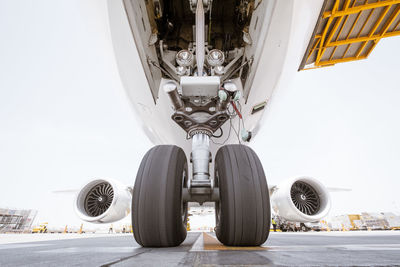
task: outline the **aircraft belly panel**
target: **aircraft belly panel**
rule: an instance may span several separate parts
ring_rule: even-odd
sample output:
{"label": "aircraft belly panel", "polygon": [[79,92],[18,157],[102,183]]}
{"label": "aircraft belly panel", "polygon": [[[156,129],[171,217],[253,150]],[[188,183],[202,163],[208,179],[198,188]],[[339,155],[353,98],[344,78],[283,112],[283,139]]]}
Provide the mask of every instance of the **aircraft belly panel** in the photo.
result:
{"label": "aircraft belly panel", "polygon": [[[306,0],[300,1],[290,0],[270,2],[269,8],[271,8],[270,17],[258,18],[259,23],[265,23],[263,31],[257,40],[259,44],[252,53],[260,58],[255,63],[256,67],[252,72],[254,77],[249,88],[242,91],[248,96],[241,99],[241,111],[246,129],[256,134],[258,130],[265,108],[269,106],[273,91],[281,85],[283,81],[290,79],[292,69],[296,70],[302,57],[297,54],[304,51],[312,32],[312,27],[317,19],[323,0]],[[171,104],[166,94],[160,89],[166,80],[162,78],[155,90],[151,89],[153,84],[149,82],[148,70],[143,67],[147,64],[141,64],[140,51],[137,47],[125,8],[124,3],[131,1],[119,0],[108,0],[110,25],[114,48],[121,79],[135,111],[145,133],[154,144],[174,144],[182,147],[186,152],[190,151],[191,142],[186,137],[186,132],[179,127],[171,118],[173,111]],[[223,135],[220,139],[212,138],[211,151],[215,156],[215,152],[222,144],[238,143],[240,138],[240,132],[235,133],[231,128],[229,120],[222,127]],[[233,125],[238,126],[239,122],[236,116],[232,121]],[[251,27],[255,27],[257,23],[252,22]],[[305,18],[304,13],[310,16]]]}
{"label": "aircraft belly panel", "polygon": [[304,1],[278,1],[274,9],[273,15],[264,45],[260,60],[246,104],[243,111],[246,122],[246,127],[256,135],[262,123],[264,115],[270,105],[274,91],[289,85],[290,81],[297,69],[301,61],[303,53],[306,48],[322,5],[323,0],[308,0]]}
{"label": "aircraft belly panel", "polygon": [[[137,120],[141,123],[142,129],[153,144],[175,144],[184,148],[190,146],[190,142],[186,140],[186,133],[175,124],[171,117],[172,109],[165,93],[159,93],[156,105],[144,70],[134,41],[124,7],[123,0],[108,0],[108,6],[111,32],[115,55],[122,83],[132,104]],[[157,91],[160,89],[158,85]]]}

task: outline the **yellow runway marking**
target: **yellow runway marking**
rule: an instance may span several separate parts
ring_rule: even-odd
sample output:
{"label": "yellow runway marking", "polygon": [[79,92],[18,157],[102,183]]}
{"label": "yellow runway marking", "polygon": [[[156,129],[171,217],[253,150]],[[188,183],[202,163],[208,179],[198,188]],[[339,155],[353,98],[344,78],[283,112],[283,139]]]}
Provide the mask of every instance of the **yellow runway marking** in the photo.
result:
{"label": "yellow runway marking", "polygon": [[260,247],[262,246],[254,247],[234,247],[226,246],[221,243],[214,237],[213,236],[203,232],[203,246],[204,250],[248,250],[254,251],[261,250],[259,251],[268,250],[270,249],[267,247]]}

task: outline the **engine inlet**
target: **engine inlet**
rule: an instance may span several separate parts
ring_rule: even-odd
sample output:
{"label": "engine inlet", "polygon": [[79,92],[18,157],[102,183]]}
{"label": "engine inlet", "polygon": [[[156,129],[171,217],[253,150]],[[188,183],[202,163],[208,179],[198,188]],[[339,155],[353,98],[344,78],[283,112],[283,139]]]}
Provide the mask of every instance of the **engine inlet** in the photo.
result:
{"label": "engine inlet", "polygon": [[104,182],[98,184],[91,188],[86,197],[84,203],[84,208],[88,216],[94,217],[98,216],[102,214],[110,207],[114,197],[114,191],[110,183]]}
{"label": "engine inlet", "polygon": [[310,185],[306,183],[301,181],[297,181],[292,185],[290,193],[292,202],[298,210],[307,215],[314,215],[318,213],[320,209],[321,201],[319,196],[316,190]]}

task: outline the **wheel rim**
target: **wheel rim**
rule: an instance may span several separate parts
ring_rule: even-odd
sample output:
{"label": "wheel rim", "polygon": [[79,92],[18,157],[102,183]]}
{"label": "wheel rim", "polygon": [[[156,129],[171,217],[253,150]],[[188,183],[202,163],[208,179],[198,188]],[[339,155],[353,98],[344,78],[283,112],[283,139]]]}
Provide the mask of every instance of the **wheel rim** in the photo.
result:
{"label": "wheel rim", "polygon": [[[183,224],[185,225],[187,220],[188,210],[188,206],[187,202],[184,202],[183,199],[183,194],[181,194],[181,219]],[[185,162],[185,165],[183,169],[182,180],[182,189],[185,188],[187,188],[187,165]]]}
{"label": "wheel rim", "polygon": [[[219,202],[215,202],[215,208],[216,222],[216,226],[217,230],[219,228],[221,212],[220,206],[220,202],[218,201]],[[215,187],[219,187],[219,175],[217,167],[217,164],[215,164]]]}

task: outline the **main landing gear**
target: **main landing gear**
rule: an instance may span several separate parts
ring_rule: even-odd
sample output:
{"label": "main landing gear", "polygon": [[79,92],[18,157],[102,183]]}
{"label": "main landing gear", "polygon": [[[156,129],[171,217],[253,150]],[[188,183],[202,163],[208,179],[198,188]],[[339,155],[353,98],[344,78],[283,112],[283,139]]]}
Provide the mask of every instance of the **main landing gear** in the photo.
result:
{"label": "main landing gear", "polygon": [[269,193],[265,176],[260,160],[252,149],[243,145],[226,145],[221,147],[215,157],[215,171],[213,179],[210,178],[209,167],[211,157],[208,147],[209,137],[204,134],[193,135],[193,147],[191,158],[193,173],[189,181],[187,158],[183,150],[177,146],[169,145],[162,145],[154,147],[146,154],[141,163],[134,186],[132,202],[132,223],[135,240],[144,247],[163,247],[176,246],[182,243],[186,237],[186,227],[188,207],[188,202],[197,202],[202,203],[211,201],[215,202],[216,212],[216,236],[223,244],[231,246],[257,246],[262,244],[267,240],[270,227],[270,208]]}
{"label": "main landing gear", "polygon": [[[244,48],[223,51],[205,40],[206,32],[205,13],[209,12],[209,30],[211,26],[211,1],[192,0],[190,9],[194,14],[196,24],[193,33],[196,38],[184,49],[175,54],[177,66],[172,65],[170,55],[174,54],[173,50],[168,52],[168,57],[163,58],[164,52],[160,55],[164,62],[155,66],[167,74],[166,80],[162,87],[169,97],[175,111],[171,117],[187,134],[192,139],[192,151],[190,157],[192,173],[188,174],[188,163],[184,151],[179,147],[170,145],[156,146],[147,153],[141,163],[134,186],[132,202],[132,223],[135,240],[141,245],[148,247],[161,247],[176,246],[182,243],[186,236],[186,229],[188,202],[215,202],[216,210],[216,236],[224,245],[237,246],[254,246],[263,244],[268,237],[270,225],[270,210],[269,193],[264,172],[259,159],[253,150],[243,145],[227,145],[220,148],[214,159],[214,174],[210,176],[210,164],[213,160],[209,147],[209,138],[220,128],[222,137],[222,125],[237,114],[245,127],[238,107],[243,91],[243,80],[251,71],[253,56],[247,58]],[[251,139],[251,132],[241,132],[243,142]],[[160,43],[160,51],[168,47],[167,42]],[[232,106],[233,112],[229,110],[228,105]]]}

